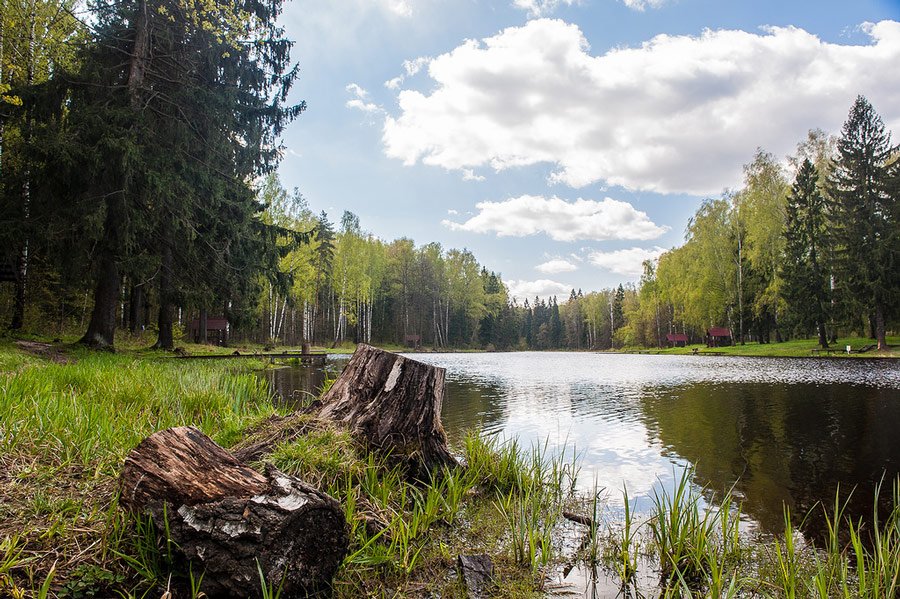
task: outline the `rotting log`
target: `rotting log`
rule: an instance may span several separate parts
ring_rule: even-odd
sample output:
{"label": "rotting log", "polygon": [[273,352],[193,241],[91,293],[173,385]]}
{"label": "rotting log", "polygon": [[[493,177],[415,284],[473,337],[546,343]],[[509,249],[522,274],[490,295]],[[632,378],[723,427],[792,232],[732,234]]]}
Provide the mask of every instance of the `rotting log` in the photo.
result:
{"label": "rotting log", "polygon": [[262,597],[259,569],[271,585],[283,584],[284,597],[328,595],[333,576],[346,554],[349,543],[346,521],[340,504],[330,496],[270,466],[261,474],[246,466],[194,427],[179,427],[158,432],[145,439],[126,458],[120,481],[121,491],[120,503],[135,514],[150,514],[158,531],[167,531],[177,550],[179,559],[191,563],[194,572],[204,572],[203,589],[209,597]]}
{"label": "rotting log", "polygon": [[410,477],[426,481],[430,473],[443,467],[452,467],[458,465],[448,448],[446,434],[440,422],[440,413],[444,394],[445,370],[364,344],[360,344],[340,376],[322,399],[324,406],[319,414],[320,418],[334,421],[347,427],[352,435],[372,450],[402,464]]}

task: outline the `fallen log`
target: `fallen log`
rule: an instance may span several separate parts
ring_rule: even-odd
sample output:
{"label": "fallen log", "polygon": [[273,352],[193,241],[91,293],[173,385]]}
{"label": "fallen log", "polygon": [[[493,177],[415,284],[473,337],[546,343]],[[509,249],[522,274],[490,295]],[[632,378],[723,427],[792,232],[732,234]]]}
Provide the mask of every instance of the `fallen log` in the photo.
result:
{"label": "fallen log", "polygon": [[340,376],[322,399],[324,406],[318,417],[340,423],[347,427],[354,436],[371,450],[386,456],[391,460],[402,463],[410,477],[426,480],[430,472],[445,466],[450,467],[458,465],[448,448],[446,434],[440,422],[440,414],[444,390],[445,370],[366,345],[360,344]]}
{"label": "fallen log", "polygon": [[270,466],[261,474],[244,465],[194,427],[179,427],[157,432],[143,441],[127,456],[120,480],[121,490],[120,503],[135,514],[150,514],[158,531],[167,531],[183,562],[192,562],[193,572],[204,572],[203,590],[210,597],[262,597],[260,571],[270,585],[282,585],[284,597],[327,594],[334,574],[347,552],[349,541],[343,509],[335,499]]}

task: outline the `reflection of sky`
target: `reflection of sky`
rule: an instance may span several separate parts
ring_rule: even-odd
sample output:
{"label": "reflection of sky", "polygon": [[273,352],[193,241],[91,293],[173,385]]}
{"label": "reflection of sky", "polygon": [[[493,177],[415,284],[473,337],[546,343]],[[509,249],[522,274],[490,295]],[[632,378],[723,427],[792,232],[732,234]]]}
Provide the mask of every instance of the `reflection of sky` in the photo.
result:
{"label": "reflection of sky", "polygon": [[627,485],[629,496],[638,500],[638,509],[647,509],[651,495],[661,485],[669,489],[673,486],[673,463],[680,469],[689,463],[661,444],[654,429],[648,429],[641,399],[666,396],[665,390],[700,383],[720,385],[723,391],[735,383],[814,384],[846,383],[871,387],[900,388],[900,369],[888,362],[836,361],[679,356],[644,356],[577,353],[546,353],[522,352],[477,354],[416,354],[411,358],[447,368],[448,391],[442,415],[451,438],[460,435],[458,428],[477,427],[506,439],[517,438],[522,447],[544,443],[553,453],[576,451],[580,459],[579,487],[587,491],[595,485],[606,489],[610,508],[621,509],[623,486]]}

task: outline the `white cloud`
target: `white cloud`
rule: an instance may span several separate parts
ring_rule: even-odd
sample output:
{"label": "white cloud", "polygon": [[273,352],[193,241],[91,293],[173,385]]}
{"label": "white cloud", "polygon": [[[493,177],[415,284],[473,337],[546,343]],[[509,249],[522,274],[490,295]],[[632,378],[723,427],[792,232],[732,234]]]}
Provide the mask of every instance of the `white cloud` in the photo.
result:
{"label": "white cloud", "polygon": [[383,112],[380,106],[366,101],[369,95],[368,91],[355,83],[351,83],[346,86],[346,90],[356,97],[346,102],[345,107],[352,109],[356,109],[369,114],[373,114]]}
{"label": "white cloud", "polygon": [[553,259],[536,266],[535,269],[545,274],[554,274],[566,272],[571,272],[577,270],[578,268],[575,264],[563,259]]}
{"label": "white cloud", "polygon": [[591,263],[619,275],[641,275],[643,271],[643,261],[648,260],[654,260],[667,250],[657,246],[652,248],[642,248],[636,247],[608,252],[596,251],[591,253],[588,258]]}
{"label": "white cloud", "polygon": [[459,213],[457,210],[453,209],[448,209],[447,212],[448,215],[458,215]]}
{"label": "white cloud", "polygon": [[373,103],[368,103],[363,101],[359,99],[353,99],[346,102],[345,107],[353,109],[357,109],[370,114],[381,112],[381,108],[377,105]]}
{"label": "white cloud", "polygon": [[462,169],[463,177],[463,181],[484,181],[485,177],[482,175],[476,175],[473,169]]}
{"label": "white cloud", "polygon": [[361,99],[365,99],[369,95],[367,91],[356,83],[350,83],[344,88],[349,92],[353,94],[356,98]]}
{"label": "white cloud", "polygon": [[413,76],[417,74],[432,61],[431,57],[424,56],[411,60],[406,60],[402,63],[407,77]]}
{"label": "white cloud", "polygon": [[481,41],[471,40],[427,63],[432,92],[403,89],[398,96],[400,113],[386,118],[383,133],[386,154],[410,165],[420,163],[458,170],[490,166],[496,170],[545,163],[557,165],[550,179],[578,188],[598,181],[637,190],[713,194],[742,181],[741,165],[750,160],[757,146],[781,156],[790,152],[811,127],[839,130],[857,93],[866,95],[892,129],[900,122],[900,23],[885,20],[868,28],[869,43],[863,45],[833,44],[799,28],[771,28],[759,33],[729,30],[705,31],[697,36],[659,35],[637,47],[612,49],[601,55],[592,55],[580,28],[559,20],[537,19]]}
{"label": "white cloud", "polygon": [[482,202],[475,205],[479,213],[463,223],[447,220],[441,222],[450,229],[482,233],[495,232],[498,237],[522,237],[544,232],[556,241],[594,240],[645,240],[654,239],[665,233],[669,228],[655,225],[645,213],[637,210],[629,203],[607,198],[601,201],[578,199],[572,202],[555,197],[547,198],[539,196],[525,195],[500,202]]}
{"label": "white cloud", "polygon": [[530,302],[536,296],[545,299],[545,300],[552,296],[567,296],[573,286],[546,279],[540,279],[535,281],[519,280],[511,280],[505,281],[510,296],[516,299],[519,303],[523,303],[527,298]]}
{"label": "white cloud", "polygon": [[643,11],[647,8],[659,8],[668,1],[666,0],[623,0],[623,3],[628,7],[634,10]]}
{"label": "white cloud", "polygon": [[[529,17],[540,17],[548,15],[554,12],[561,3],[567,6],[580,2],[578,0],[513,0],[513,6],[528,12]],[[633,0],[626,0],[626,5],[628,1],[635,1]]]}
{"label": "white cloud", "polygon": [[398,16],[405,17],[411,17],[413,13],[412,5],[406,0],[380,0],[380,5],[390,12]]}
{"label": "white cloud", "polygon": [[424,56],[411,60],[405,60],[402,65],[404,73],[385,82],[383,86],[393,90],[399,89],[401,85],[405,82],[407,78],[414,76],[420,72],[425,67],[429,64],[432,59],[431,57]]}

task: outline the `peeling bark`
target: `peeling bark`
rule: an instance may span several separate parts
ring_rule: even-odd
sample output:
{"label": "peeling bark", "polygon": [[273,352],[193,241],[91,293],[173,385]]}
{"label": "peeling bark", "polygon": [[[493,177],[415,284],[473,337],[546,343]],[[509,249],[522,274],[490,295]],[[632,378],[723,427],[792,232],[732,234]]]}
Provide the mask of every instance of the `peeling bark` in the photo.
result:
{"label": "peeling bark", "polygon": [[136,514],[150,514],[158,531],[167,531],[178,552],[178,558],[205,572],[202,589],[210,597],[261,597],[260,568],[269,584],[283,586],[283,596],[312,596],[329,593],[331,580],[347,552],[349,540],[344,513],[339,503],[331,497],[272,467],[261,474],[242,464],[231,454],[193,427],[179,427],[158,432],[144,440],[127,456],[120,481],[121,504]]}
{"label": "peeling bark", "polygon": [[443,399],[445,370],[366,345],[360,344],[341,375],[322,399],[325,406],[320,413],[320,418],[329,419],[347,426],[353,435],[373,450],[403,464],[410,476],[424,480],[431,471],[446,466],[451,467],[458,464],[449,451],[445,432],[440,422],[440,412]]}

